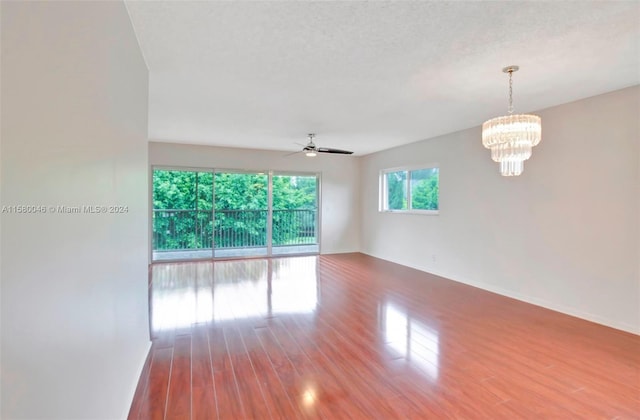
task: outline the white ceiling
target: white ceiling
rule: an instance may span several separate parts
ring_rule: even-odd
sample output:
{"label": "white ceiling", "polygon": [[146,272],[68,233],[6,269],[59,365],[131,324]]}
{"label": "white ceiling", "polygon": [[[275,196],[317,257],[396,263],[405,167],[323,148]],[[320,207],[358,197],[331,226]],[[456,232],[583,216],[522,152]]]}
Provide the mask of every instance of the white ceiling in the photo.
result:
{"label": "white ceiling", "polygon": [[263,149],[298,150],[295,142],[306,143],[306,133],[315,132],[320,146],[353,150],[360,155],[479,125],[485,120],[506,113],[508,77],[500,71],[506,65],[517,64],[522,68],[514,76],[514,101],[516,112],[530,112],[640,83],[640,2],[280,2],[125,1],[149,69],[149,136],[153,140]]}

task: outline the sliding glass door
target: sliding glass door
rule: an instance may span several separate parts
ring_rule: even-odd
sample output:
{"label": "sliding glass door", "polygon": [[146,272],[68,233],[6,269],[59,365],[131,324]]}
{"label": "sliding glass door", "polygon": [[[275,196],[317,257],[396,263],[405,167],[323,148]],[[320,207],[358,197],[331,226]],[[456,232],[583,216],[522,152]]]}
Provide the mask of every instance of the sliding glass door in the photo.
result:
{"label": "sliding glass door", "polygon": [[267,255],[268,185],[268,175],[257,173],[216,172],[214,184],[215,219],[214,226],[214,257],[232,257],[263,256]]}
{"label": "sliding glass door", "polygon": [[154,170],[153,175],[153,260],[165,260],[211,258],[212,254],[212,234],[213,230],[212,207],[212,188],[213,176],[212,172],[172,170]]}
{"label": "sliding glass door", "polygon": [[277,255],[307,253],[315,253],[319,252],[318,237],[318,177],[314,175],[300,175],[274,174],[272,180],[272,193],[273,197],[272,214],[272,254]]}
{"label": "sliding glass door", "polygon": [[250,257],[276,255],[319,253],[318,228],[319,177],[314,174],[296,174],[201,170],[153,169],[153,261]]}

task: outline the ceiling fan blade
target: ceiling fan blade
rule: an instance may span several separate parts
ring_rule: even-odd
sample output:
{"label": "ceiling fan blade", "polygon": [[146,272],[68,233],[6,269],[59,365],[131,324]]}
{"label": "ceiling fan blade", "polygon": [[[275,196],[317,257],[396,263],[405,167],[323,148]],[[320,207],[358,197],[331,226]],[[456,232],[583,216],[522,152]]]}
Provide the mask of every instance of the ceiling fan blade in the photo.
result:
{"label": "ceiling fan blade", "polygon": [[309,142],[305,145],[296,142],[295,144],[302,146],[302,150],[297,152],[293,152],[284,156],[290,156],[299,153],[305,153],[307,156],[312,157],[319,153],[339,154],[350,155],[354,152],[340,149],[329,148],[323,147],[317,147],[313,140],[316,134],[308,134]]}
{"label": "ceiling fan blade", "polygon": [[343,154],[350,155],[354,153],[351,151],[344,150],[331,148],[319,147],[321,148],[317,148],[317,152],[324,153]]}
{"label": "ceiling fan blade", "polygon": [[283,155],[283,157],[287,157],[290,156],[300,153],[304,152],[302,151],[304,150],[301,150],[293,152]]}

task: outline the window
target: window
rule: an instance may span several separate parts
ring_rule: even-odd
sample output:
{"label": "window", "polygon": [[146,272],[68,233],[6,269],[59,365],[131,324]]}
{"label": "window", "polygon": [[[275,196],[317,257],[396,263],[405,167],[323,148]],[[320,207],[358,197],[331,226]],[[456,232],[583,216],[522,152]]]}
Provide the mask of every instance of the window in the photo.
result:
{"label": "window", "polygon": [[431,165],[414,168],[398,168],[383,170],[380,177],[380,211],[395,212],[406,212],[430,214],[437,214],[439,209],[439,168],[435,165]]}
{"label": "window", "polygon": [[319,174],[259,172],[248,172],[236,170],[161,168],[153,168],[152,196],[153,202],[152,215],[153,225],[152,260],[179,260],[213,258],[234,258],[239,257],[315,253],[319,252],[319,195],[320,181]]}

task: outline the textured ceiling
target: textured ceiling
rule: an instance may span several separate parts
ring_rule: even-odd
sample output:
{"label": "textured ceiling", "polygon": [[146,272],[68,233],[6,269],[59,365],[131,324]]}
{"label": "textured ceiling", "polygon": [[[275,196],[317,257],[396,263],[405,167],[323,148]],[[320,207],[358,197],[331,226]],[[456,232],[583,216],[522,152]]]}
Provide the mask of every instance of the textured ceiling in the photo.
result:
{"label": "textured ceiling", "polygon": [[316,132],[318,145],[353,150],[360,155],[479,125],[486,119],[506,113],[508,78],[500,68],[516,63],[522,69],[514,75],[514,102],[516,112],[529,112],[640,83],[640,2],[254,2],[126,1],[127,7],[149,69],[149,136],[153,140],[263,149],[296,150],[295,142],[304,143],[308,132]]}

